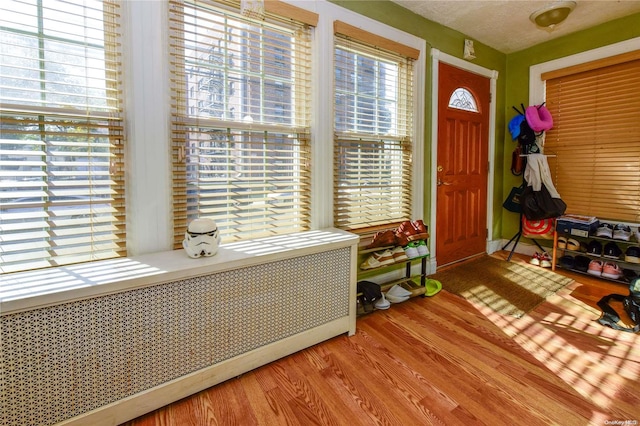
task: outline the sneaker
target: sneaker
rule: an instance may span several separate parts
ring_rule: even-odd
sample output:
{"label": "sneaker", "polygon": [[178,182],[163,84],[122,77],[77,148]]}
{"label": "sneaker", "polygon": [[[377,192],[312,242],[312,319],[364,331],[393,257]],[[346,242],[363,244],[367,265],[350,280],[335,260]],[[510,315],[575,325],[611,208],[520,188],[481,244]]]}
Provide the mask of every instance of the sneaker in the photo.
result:
{"label": "sneaker", "polygon": [[422,220],[416,220],[411,222],[411,223],[414,228],[416,232],[413,238],[416,240],[420,239],[421,240],[427,239],[429,236],[427,229]]}
{"label": "sneaker", "polygon": [[425,241],[423,240],[421,240],[416,242],[416,247],[419,254],[419,256],[425,256],[429,254],[429,251]]}
{"label": "sneaker", "polygon": [[591,259],[585,256],[579,255],[574,258],[574,266],[576,270],[583,272],[587,272]]}
{"label": "sneaker", "polygon": [[596,236],[600,237],[611,238],[613,237],[613,227],[611,224],[607,223],[601,223],[597,229],[596,232]]}
{"label": "sneaker", "polygon": [[621,278],[623,274],[621,270],[618,265],[612,262],[606,262],[603,266],[602,274],[601,276],[603,277],[612,279],[617,280]]}
{"label": "sneaker", "polygon": [[407,256],[410,259],[416,258],[420,256],[416,243],[411,242],[404,249]]}
{"label": "sneaker", "polygon": [[626,249],[625,256],[624,260],[627,262],[634,263],[640,263],[640,247],[635,246],[631,246]]}
{"label": "sneaker", "polygon": [[603,253],[603,257],[614,259],[619,259],[619,258],[622,254],[622,252],[620,248],[613,242],[608,242],[604,247]]}
{"label": "sneaker", "polygon": [[387,230],[383,231],[378,231],[373,237],[372,241],[366,248],[368,249],[380,247],[393,246],[395,245],[395,233],[391,230]]}
{"label": "sneaker", "polygon": [[[395,234],[399,244],[397,245],[405,245],[409,242],[415,240],[415,236],[417,232],[415,228],[410,221],[405,221],[400,224],[400,226],[396,229]],[[405,241],[407,242],[406,244],[400,244]]]}
{"label": "sneaker", "polygon": [[587,248],[587,253],[594,256],[598,256],[598,257],[602,255],[602,245],[599,241],[595,240],[592,240],[588,243]]}
{"label": "sneaker", "polygon": [[566,249],[567,247],[567,239],[564,237],[559,237],[558,240],[557,244],[557,248],[562,249]]}
{"label": "sneaker", "polygon": [[546,252],[544,252],[540,255],[539,262],[539,266],[543,267],[544,268],[551,268],[552,264],[552,259],[550,255]]}
{"label": "sneaker", "polygon": [[366,261],[361,264],[361,269],[365,270],[377,268],[395,263],[393,255],[390,250],[386,250],[382,252],[376,252],[371,255]]}
{"label": "sneaker", "polygon": [[587,272],[592,275],[601,276],[603,267],[603,265],[602,261],[598,260],[592,260],[589,264]]}
{"label": "sneaker", "polygon": [[636,240],[636,241],[640,243],[640,227],[638,227],[634,232]]}
{"label": "sneaker", "polygon": [[541,254],[537,252],[536,251],[530,260],[529,263],[536,266],[540,266],[540,260]]}
{"label": "sneaker", "polygon": [[394,262],[400,262],[405,261],[409,259],[405,252],[405,250],[401,247],[395,247],[391,252],[394,259]]}
{"label": "sneaker", "polygon": [[575,251],[580,251],[580,248],[581,246],[579,241],[575,239],[571,238],[570,237],[567,241],[566,247],[568,250]]}
{"label": "sneaker", "polygon": [[629,226],[622,224],[616,224],[613,231],[613,239],[627,241],[629,241],[631,237],[631,229]]}

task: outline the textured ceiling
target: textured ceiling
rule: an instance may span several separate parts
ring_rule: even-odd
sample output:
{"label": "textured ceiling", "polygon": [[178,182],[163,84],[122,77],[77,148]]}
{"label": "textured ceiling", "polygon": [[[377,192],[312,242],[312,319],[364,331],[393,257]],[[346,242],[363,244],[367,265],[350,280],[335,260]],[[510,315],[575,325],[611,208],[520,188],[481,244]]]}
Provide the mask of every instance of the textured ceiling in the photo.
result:
{"label": "textured ceiling", "polygon": [[555,1],[499,0],[494,1],[480,0],[451,0],[447,1],[425,0],[391,0],[403,7],[430,20],[459,31],[471,38],[505,53],[512,53],[552,39],[622,17],[640,12],[640,1],[624,0],[577,1],[577,6],[565,21],[550,31],[536,27],[529,19],[530,14],[537,10],[553,3]]}

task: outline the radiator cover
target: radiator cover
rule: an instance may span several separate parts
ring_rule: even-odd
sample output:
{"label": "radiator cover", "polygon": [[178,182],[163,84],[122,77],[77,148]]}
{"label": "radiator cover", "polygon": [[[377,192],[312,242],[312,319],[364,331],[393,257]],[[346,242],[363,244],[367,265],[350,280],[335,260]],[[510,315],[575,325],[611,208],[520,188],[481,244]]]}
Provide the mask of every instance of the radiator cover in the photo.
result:
{"label": "radiator cover", "polygon": [[189,279],[171,282],[75,302],[1,316],[0,389],[0,425],[42,425],[55,424],[268,344],[323,324],[349,314],[350,253],[347,247]]}

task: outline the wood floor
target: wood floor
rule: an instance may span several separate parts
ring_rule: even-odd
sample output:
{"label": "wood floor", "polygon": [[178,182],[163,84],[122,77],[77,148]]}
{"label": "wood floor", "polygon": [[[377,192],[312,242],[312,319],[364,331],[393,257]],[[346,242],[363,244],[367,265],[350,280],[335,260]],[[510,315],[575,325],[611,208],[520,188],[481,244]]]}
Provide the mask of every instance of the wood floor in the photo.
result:
{"label": "wood floor", "polygon": [[[417,298],[359,318],[356,336],[340,336],[270,364],[129,422],[127,426],[175,425],[479,425],[637,425],[640,420],[640,335],[616,331],[598,324],[599,310],[595,305],[601,296],[612,292],[627,294],[628,289],[621,285],[564,271],[576,281],[521,318],[505,317],[472,305],[463,299],[444,291],[431,298]],[[516,256],[511,261],[524,262],[525,258]],[[505,259],[506,252],[494,255]]]}

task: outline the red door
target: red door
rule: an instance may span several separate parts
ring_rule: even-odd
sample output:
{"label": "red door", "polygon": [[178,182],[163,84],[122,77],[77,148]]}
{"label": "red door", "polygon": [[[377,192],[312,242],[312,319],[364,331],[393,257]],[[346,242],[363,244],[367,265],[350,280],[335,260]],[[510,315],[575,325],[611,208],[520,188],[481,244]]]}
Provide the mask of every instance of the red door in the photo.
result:
{"label": "red door", "polygon": [[436,244],[436,256],[438,267],[486,252],[487,232],[487,202],[488,146],[490,79],[441,62],[439,68],[438,130],[437,157]]}

